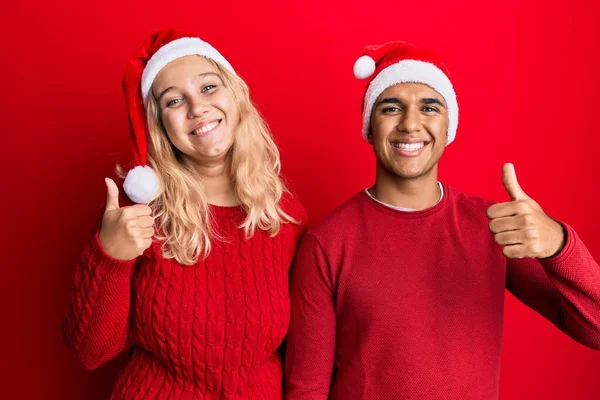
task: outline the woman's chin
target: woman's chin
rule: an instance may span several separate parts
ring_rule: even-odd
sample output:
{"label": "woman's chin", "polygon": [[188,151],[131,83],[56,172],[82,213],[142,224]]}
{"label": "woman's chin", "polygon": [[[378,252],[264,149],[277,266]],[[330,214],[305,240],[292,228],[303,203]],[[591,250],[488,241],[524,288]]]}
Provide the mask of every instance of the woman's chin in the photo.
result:
{"label": "woman's chin", "polygon": [[198,150],[192,154],[188,155],[192,158],[200,165],[207,163],[213,164],[220,161],[224,162],[228,161],[228,157],[230,150],[232,146],[219,145],[206,149]]}

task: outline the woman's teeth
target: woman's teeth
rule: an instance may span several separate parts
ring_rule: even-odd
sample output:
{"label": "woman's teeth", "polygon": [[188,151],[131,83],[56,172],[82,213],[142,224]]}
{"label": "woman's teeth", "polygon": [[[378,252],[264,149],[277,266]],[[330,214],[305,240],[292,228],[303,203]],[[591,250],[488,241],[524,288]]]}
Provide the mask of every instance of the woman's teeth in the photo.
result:
{"label": "woman's teeth", "polygon": [[412,144],[405,143],[393,142],[392,145],[396,148],[397,148],[408,151],[416,151],[421,149],[425,146],[425,142],[415,143],[410,143]]}
{"label": "woman's teeth", "polygon": [[192,134],[196,135],[201,134],[207,133],[217,127],[220,121],[215,121],[203,126],[193,131]]}

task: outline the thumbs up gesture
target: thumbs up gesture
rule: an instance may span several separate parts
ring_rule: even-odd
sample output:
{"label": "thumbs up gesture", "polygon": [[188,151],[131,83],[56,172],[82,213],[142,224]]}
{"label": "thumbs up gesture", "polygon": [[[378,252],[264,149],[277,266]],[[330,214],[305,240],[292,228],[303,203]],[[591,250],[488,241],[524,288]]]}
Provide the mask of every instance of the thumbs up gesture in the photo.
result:
{"label": "thumbs up gesture", "polygon": [[120,208],[118,199],[119,191],[117,186],[113,180],[106,178],[105,180],[107,188],[107,200],[101,228],[99,235],[100,242],[106,254],[116,259],[126,261],[132,260],[139,256],[151,245],[154,232],[154,219],[151,215],[151,208],[144,205],[137,205]]}
{"label": "thumbs up gesture", "polygon": [[546,215],[538,203],[532,199],[523,191],[518,182],[513,164],[508,163],[503,166],[503,184],[512,201],[496,204],[488,208],[487,215],[490,220],[489,227],[492,232],[497,243],[503,246],[503,254],[510,258],[522,258],[526,257],[537,258],[545,258],[557,254],[564,246],[565,234],[561,225]]}

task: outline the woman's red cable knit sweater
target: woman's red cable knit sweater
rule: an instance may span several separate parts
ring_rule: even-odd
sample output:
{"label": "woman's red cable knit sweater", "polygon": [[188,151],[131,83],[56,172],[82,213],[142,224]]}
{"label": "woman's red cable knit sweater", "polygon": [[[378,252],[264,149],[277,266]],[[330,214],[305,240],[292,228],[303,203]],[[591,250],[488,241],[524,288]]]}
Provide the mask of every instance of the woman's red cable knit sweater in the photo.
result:
{"label": "woman's red cable knit sweater", "polygon": [[72,293],[62,328],[65,341],[86,369],[94,369],[126,350],[131,349],[131,358],[118,380],[113,391],[112,399],[166,398],[181,399],[282,399],[282,362],[278,349],[288,329],[290,309],[288,287],[288,273],[297,243],[306,223],[306,213],[300,202],[287,194],[282,201],[283,209],[302,224],[285,223],[274,238],[259,229],[250,240],[245,239],[243,230],[238,228],[246,215],[241,207],[225,207],[211,206],[215,227],[224,240],[213,240],[210,256],[194,266],[183,266],[174,260],[163,259],[159,243],[155,242],[141,257],[129,262],[116,260],[104,253],[96,233],[83,252],[76,268],[75,287]]}

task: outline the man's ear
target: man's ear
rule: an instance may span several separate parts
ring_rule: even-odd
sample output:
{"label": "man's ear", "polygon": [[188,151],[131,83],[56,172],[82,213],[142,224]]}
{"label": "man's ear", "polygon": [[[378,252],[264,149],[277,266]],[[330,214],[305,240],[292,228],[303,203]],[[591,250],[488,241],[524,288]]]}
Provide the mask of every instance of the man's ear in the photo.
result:
{"label": "man's ear", "polygon": [[367,139],[368,143],[372,145],[373,143],[373,136],[371,130],[369,130],[369,132],[367,136]]}

